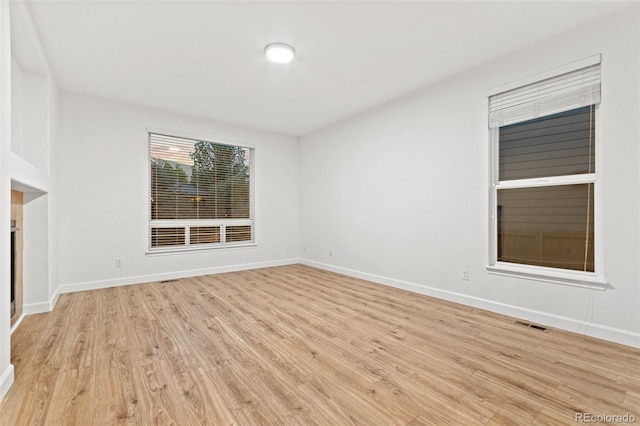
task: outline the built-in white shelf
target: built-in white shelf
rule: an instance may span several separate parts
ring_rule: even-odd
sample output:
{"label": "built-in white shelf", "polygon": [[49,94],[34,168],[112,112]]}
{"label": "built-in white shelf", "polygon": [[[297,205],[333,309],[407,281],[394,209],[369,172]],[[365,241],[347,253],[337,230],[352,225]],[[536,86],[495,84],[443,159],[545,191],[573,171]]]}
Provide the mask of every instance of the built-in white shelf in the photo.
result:
{"label": "built-in white shelf", "polygon": [[12,189],[27,193],[40,193],[45,194],[50,192],[50,180],[48,175],[15,153],[11,152],[9,161],[9,165]]}

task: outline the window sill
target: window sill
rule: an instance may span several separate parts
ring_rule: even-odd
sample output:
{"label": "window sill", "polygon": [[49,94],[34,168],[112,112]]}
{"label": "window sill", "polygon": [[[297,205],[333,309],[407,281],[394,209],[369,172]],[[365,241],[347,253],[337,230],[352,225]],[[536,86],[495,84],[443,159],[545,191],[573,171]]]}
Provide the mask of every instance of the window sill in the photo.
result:
{"label": "window sill", "polygon": [[508,264],[499,262],[494,265],[488,265],[486,268],[490,274],[519,278],[557,284],[599,290],[604,291],[612,288],[604,278],[593,273],[577,271],[567,271],[554,268],[539,267],[522,265]]}
{"label": "window sill", "polygon": [[196,247],[171,247],[160,249],[147,250],[146,255],[149,256],[154,256],[171,255],[193,253],[213,251],[221,251],[233,249],[248,248],[257,247],[257,243],[252,242],[246,243],[231,244],[219,245],[211,245]]}

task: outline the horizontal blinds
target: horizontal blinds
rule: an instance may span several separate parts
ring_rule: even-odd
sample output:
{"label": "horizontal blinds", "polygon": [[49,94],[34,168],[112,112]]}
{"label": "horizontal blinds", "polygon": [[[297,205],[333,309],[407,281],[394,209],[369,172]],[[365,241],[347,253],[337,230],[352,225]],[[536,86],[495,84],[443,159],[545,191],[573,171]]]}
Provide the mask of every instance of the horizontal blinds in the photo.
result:
{"label": "horizontal blinds", "polygon": [[211,244],[245,241],[253,241],[253,226],[245,223],[253,223],[254,199],[252,178],[254,173],[253,149],[245,147],[153,133],[149,133],[149,162],[151,247]]}
{"label": "horizontal blinds", "polygon": [[501,127],[499,131],[499,181],[585,174],[595,172],[595,141],[593,137],[595,130],[595,116],[592,110],[592,106],[560,113],[529,121]]}
{"label": "horizontal blinds", "polygon": [[200,244],[221,243],[220,235],[220,226],[200,226],[196,227],[190,227],[190,244]]}
{"label": "horizontal blinds", "polygon": [[494,95],[489,98],[489,127],[494,128],[524,121],[590,105],[599,104],[601,95],[601,85],[600,62],[580,69],[565,73]]}
{"label": "horizontal blinds", "polygon": [[151,220],[201,219],[247,219],[251,217],[252,201],[250,180],[252,151],[248,148],[149,133],[151,200]]}

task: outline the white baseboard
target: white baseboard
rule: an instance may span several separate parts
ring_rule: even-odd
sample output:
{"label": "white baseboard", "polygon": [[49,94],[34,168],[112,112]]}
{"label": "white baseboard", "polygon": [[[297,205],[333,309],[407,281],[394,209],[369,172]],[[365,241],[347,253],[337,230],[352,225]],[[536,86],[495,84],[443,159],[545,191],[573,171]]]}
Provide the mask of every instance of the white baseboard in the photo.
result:
{"label": "white baseboard", "polygon": [[0,401],[2,400],[10,388],[14,381],[14,366],[10,363],[7,368],[3,371],[0,377]]}
{"label": "white baseboard", "polygon": [[18,319],[10,329],[10,334],[13,334],[14,332],[18,327],[24,318],[27,314],[26,314],[23,312]]}
{"label": "white baseboard", "polygon": [[29,315],[41,313],[48,312],[52,311],[56,304],[60,295],[60,288],[57,288],[50,300],[42,302],[26,304],[23,305],[23,315]]}
{"label": "white baseboard", "polygon": [[126,277],[114,279],[86,282],[80,283],[64,284],[59,287],[56,293],[61,294],[82,291],[113,287],[159,281],[176,279],[238,271],[295,264],[299,263],[299,258],[273,261],[260,262],[245,264],[228,265],[216,267],[172,272],[137,276]]}
{"label": "white baseboard", "polygon": [[49,301],[26,304],[23,305],[23,313],[26,315],[38,314],[39,313],[48,312],[52,310],[52,300]]}
{"label": "white baseboard", "polygon": [[61,293],[60,292],[60,287],[57,287],[55,291],[49,302],[49,311],[52,311],[55,307],[57,303]]}
{"label": "white baseboard", "polygon": [[501,314],[581,334],[630,346],[640,348],[640,333],[610,327],[530,309],[501,303],[485,299],[400,280],[318,262],[306,259],[300,259],[300,263],[321,269],[413,292]]}

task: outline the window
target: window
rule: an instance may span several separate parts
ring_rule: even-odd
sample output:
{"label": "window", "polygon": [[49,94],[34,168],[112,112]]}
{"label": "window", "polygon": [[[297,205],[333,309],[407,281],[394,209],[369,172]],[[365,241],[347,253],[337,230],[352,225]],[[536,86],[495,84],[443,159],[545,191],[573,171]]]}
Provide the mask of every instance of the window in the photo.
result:
{"label": "window", "polygon": [[254,242],[255,229],[254,218],[253,149],[245,147],[202,140],[179,137],[149,132],[149,207],[150,211],[149,230],[149,248],[151,252],[157,252],[243,245]]}
{"label": "window", "polygon": [[491,201],[492,211],[490,271],[550,281],[583,285],[603,285],[598,259],[597,239],[598,183],[596,146],[596,117],[600,96],[600,56],[586,60],[589,64],[496,94],[489,97],[489,121],[492,149],[492,175]]}

